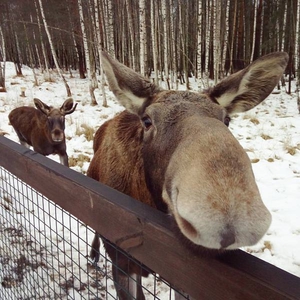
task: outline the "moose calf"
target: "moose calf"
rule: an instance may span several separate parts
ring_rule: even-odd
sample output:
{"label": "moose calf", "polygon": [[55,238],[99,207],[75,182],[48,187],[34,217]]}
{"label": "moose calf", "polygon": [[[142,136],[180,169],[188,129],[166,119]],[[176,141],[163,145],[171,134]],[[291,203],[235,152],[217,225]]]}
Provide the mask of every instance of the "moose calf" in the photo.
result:
{"label": "moose calf", "polygon": [[68,166],[68,157],[66,151],[66,146],[64,130],[65,128],[65,115],[73,113],[75,111],[77,104],[73,105],[73,99],[67,99],[59,109],[47,105],[35,97],[34,101],[36,108],[23,106],[15,109],[10,112],[9,117],[10,124],[12,125],[17,134],[21,144],[28,148],[33,147],[34,151],[46,156],[52,154],[58,154],[60,158],[60,161],[63,165]]}

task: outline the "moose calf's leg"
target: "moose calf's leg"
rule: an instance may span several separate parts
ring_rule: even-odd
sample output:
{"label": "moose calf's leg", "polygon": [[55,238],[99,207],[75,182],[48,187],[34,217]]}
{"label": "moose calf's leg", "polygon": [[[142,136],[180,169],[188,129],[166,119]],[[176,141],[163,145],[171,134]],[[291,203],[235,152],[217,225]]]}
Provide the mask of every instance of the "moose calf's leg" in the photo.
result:
{"label": "moose calf's leg", "polygon": [[97,263],[99,260],[100,253],[99,255],[100,249],[100,240],[98,235],[96,231],[95,234],[95,235],[92,243],[90,252],[90,256],[94,263]]}
{"label": "moose calf's leg", "polygon": [[68,167],[69,167],[68,158],[67,154],[63,154],[65,155],[59,155],[60,159],[60,163]]}

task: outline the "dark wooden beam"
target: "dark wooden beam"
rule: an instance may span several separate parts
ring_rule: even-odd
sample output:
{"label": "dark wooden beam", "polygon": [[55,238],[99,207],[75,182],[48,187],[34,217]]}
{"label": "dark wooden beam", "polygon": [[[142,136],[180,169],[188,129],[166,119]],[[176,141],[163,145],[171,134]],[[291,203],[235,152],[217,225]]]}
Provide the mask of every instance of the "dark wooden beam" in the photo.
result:
{"label": "dark wooden beam", "polygon": [[184,290],[196,299],[300,299],[300,278],[299,278],[242,251],[231,251],[215,258],[198,255],[186,248],[175,235],[172,229],[172,219],[168,216],[96,181],[55,162],[12,141],[0,135],[0,165],[85,223],[93,228],[107,239],[126,250],[134,257],[164,278],[173,285]]}

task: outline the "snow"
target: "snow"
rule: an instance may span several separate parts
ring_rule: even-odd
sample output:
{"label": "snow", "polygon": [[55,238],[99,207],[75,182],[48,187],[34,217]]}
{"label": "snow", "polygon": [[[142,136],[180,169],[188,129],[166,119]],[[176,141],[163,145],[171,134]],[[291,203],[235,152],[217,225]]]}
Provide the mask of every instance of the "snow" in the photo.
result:
{"label": "snow", "polygon": [[[233,115],[229,128],[244,148],[252,161],[253,170],[264,202],[272,214],[272,224],[267,233],[257,245],[243,249],[253,255],[295,275],[300,277],[300,162],[300,116],[297,106],[296,94],[289,95],[283,91],[279,93],[271,94],[263,103],[249,112]],[[92,142],[84,133],[86,127],[95,130],[104,122],[123,110],[107,87],[108,108],[101,107],[102,98],[101,89],[95,91],[99,106],[90,106],[89,85],[88,80],[81,80],[74,71],[72,76],[65,74],[74,99],[78,104],[76,111],[71,115],[66,116],[66,124],[67,150],[70,162],[70,167],[76,171],[86,174],[89,162],[93,154]],[[19,142],[12,127],[8,123],[8,114],[13,108],[23,105],[33,105],[33,98],[40,98],[43,102],[60,107],[67,97],[65,87],[54,71],[52,71],[52,81],[45,82],[43,74],[36,69],[39,85],[35,87],[32,70],[28,67],[23,66],[23,77],[16,77],[13,64],[6,63],[6,93],[0,93],[0,133],[5,132],[7,138]],[[26,87],[26,97],[20,97],[21,87]],[[51,155],[49,158],[59,162],[59,157]],[[78,291],[74,290],[74,298],[79,298]]]}

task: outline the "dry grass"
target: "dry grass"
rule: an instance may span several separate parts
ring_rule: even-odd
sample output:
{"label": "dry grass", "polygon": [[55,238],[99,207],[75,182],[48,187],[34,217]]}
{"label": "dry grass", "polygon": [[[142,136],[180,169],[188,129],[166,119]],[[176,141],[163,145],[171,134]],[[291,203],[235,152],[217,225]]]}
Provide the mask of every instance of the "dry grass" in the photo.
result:
{"label": "dry grass", "polygon": [[254,117],[253,116],[250,120],[250,122],[251,122],[256,125],[258,125],[260,123],[258,119]]}
{"label": "dry grass", "polygon": [[82,168],[84,163],[87,162],[89,163],[90,161],[90,156],[89,156],[82,154],[77,155],[79,156],[73,157],[74,156],[70,157],[69,158],[69,167],[76,167],[74,166]]}
{"label": "dry grass", "polygon": [[291,138],[288,137],[284,142],[284,148],[287,153],[293,156],[300,150],[300,144],[294,145],[293,144],[291,141]]}
{"label": "dry grass", "polygon": [[78,136],[79,136],[83,134],[85,137],[87,141],[89,141],[93,140],[93,136],[94,136],[95,129],[89,125],[85,123],[84,123],[79,125],[79,123],[76,127],[76,132],[74,133]]}
{"label": "dry grass", "polygon": [[253,158],[255,159],[251,159],[251,163],[258,163],[260,160],[257,158]]}
{"label": "dry grass", "polygon": [[273,139],[272,137],[266,134],[262,133],[261,136],[264,140],[268,140]]}

